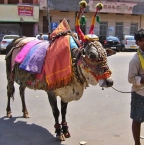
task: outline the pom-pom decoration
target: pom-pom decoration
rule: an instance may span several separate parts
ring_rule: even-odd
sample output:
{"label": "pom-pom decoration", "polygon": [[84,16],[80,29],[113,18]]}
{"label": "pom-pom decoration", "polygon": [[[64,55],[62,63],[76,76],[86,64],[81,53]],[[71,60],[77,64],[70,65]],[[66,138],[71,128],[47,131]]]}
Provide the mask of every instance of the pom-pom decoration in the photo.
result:
{"label": "pom-pom decoration", "polygon": [[96,9],[100,11],[103,7],[103,4],[102,3],[98,3],[95,7],[96,7]]}
{"label": "pom-pom decoration", "polygon": [[98,14],[96,17],[96,20],[99,24],[100,22],[100,18]]}
{"label": "pom-pom decoration", "polygon": [[87,6],[87,2],[85,0],[81,0],[79,3],[80,7],[81,8],[85,9]]}
{"label": "pom-pom decoration", "polygon": [[81,25],[85,25],[86,23],[86,19],[84,15],[82,15],[80,22]]}

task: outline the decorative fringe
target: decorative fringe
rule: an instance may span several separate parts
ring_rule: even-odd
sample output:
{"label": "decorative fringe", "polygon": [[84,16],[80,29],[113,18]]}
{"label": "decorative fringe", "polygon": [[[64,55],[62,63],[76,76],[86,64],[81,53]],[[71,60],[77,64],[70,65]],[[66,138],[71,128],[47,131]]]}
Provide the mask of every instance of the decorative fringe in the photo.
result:
{"label": "decorative fringe", "polygon": [[70,85],[68,84],[72,81],[73,75],[71,74],[65,78],[62,79],[57,81],[58,82],[54,82],[50,84],[48,84],[48,89],[50,90],[54,90],[65,86]]}
{"label": "decorative fringe", "polygon": [[86,19],[84,15],[82,15],[80,22],[81,25],[85,25],[86,23]]}

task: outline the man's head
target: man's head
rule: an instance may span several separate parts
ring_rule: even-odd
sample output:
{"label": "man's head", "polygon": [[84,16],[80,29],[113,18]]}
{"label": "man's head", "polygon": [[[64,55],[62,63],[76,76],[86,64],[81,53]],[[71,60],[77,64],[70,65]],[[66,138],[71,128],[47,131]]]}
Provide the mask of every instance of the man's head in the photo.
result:
{"label": "man's head", "polygon": [[40,33],[40,36],[42,36],[42,33]]}
{"label": "man's head", "polygon": [[135,32],[134,36],[136,41],[136,43],[144,52],[144,29],[142,29],[144,28],[140,29],[136,32]]}

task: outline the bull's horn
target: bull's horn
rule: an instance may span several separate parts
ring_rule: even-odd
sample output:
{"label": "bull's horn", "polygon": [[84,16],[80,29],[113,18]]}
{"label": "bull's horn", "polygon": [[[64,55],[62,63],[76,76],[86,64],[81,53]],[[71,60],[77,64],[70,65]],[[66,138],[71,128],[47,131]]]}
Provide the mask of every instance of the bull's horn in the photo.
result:
{"label": "bull's horn", "polygon": [[87,5],[87,2],[85,0],[81,0],[79,3],[80,7],[80,10],[76,18],[76,25],[75,23],[76,27],[76,30],[81,40],[84,42],[86,41],[85,37],[82,31],[81,32],[80,23],[80,19],[79,21],[80,14],[83,14],[83,12]]}
{"label": "bull's horn", "polygon": [[95,19],[96,17],[97,16],[97,22],[101,21],[99,20],[99,16],[96,15],[98,14],[98,12],[103,8],[103,4],[102,3],[98,3],[95,7],[96,7],[96,12],[95,12],[93,17],[92,18],[91,24],[89,32],[89,34],[93,34],[94,32]]}

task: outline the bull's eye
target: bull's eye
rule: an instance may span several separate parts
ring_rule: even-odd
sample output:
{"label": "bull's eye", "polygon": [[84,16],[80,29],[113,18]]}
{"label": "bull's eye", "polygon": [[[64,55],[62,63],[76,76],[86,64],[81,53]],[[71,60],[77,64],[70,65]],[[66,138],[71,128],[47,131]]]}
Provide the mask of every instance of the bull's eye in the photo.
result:
{"label": "bull's eye", "polygon": [[89,52],[89,58],[94,61],[95,59],[96,61],[96,55],[95,54],[91,52],[90,54]]}

